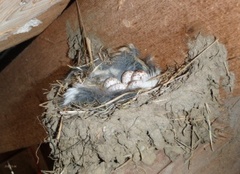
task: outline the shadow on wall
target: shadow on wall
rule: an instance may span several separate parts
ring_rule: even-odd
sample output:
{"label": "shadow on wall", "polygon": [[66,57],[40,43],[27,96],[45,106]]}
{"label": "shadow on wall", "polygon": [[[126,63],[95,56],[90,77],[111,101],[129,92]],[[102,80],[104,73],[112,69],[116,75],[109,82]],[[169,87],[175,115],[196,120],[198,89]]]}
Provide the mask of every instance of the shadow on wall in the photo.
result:
{"label": "shadow on wall", "polygon": [[35,37],[33,38],[32,38],[28,40],[13,47],[3,51],[0,54],[0,72],[14,60],[25,48],[27,48],[36,37]]}

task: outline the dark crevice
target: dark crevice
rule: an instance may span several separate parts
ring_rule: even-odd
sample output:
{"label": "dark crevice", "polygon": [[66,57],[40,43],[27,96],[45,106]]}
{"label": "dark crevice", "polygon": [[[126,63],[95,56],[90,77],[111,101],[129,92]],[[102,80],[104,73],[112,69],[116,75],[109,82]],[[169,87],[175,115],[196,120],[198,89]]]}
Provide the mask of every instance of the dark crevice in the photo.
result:
{"label": "dark crevice", "polygon": [[36,37],[34,37],[15,46],[5,50],[1,52],[0,53],[0,72],[10,64],[25,48],[27,48]]}

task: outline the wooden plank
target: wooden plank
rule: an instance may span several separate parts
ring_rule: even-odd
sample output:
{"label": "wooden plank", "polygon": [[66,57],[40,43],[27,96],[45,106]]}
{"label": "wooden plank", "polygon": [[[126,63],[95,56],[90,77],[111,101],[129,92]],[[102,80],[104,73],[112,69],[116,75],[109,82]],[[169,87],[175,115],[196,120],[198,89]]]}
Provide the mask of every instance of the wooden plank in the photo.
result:
{"label": "wooden plank", "polygon": [[[38,37],[16,58],[4,69],[0,72],[0,99],[0,120],[1,118],[0,127],[0,153],[25,147],[42,142],[47,135],[36,117],[42,115],[43,109],[39,107],[39,104],[46,101],[44,94],[43,96],[44,89],[49,89],[51,83],[58,79],[62,79],[68,70],[66,65],[69,64],[69,60],[66,56],[68,45],[67,47],[66,21],[71,17],[67,13],[51,24],[46,31],[45,31]],[[51,18],[51,14],[46,15],[46,12],[44,18]]]}
{"label": "wooden plank", "polygon": [[83,22],[89,36],[96,37],[109,47],[114,47],[130,43],[132,43],[138,47],[144,55],[151,54],[156,57],[158,63],[163,69],[168,65],[173,65],[177,63],[182,63],[187,55],[187,41],[199,32],[215,35],[227,48],[229,61],[231,65],[230,69],[236,74],[236,83],[234,93],[236,95],[240,95],[240,71],[238,70],[240,66],[240,44],[239,40],[240,30],[240,5],[238,1],[234,0],[229,0],[227,4],[224,0],[214,1],[192,1],[184,0],[180,2],[177,0],[167,1],[145,0],[139,1],[129,0],[127,1],[123,0],[115,1],[111,0],[105,1],[93,1],[81,0],[80,4]]}
{"label": "wooden plank", "polygon": [[22,0],[23,1],[15,0],[10,1],[6,0],[1,0],[0,3],[0,11],[1,9],[0,18],[1,23],[0,28],[0,51],[4,50],[37,35],[43,31],[48,25],[52,23],[53,20],[57,18],[68,4],[69,0],[40,0],[36,1]]}

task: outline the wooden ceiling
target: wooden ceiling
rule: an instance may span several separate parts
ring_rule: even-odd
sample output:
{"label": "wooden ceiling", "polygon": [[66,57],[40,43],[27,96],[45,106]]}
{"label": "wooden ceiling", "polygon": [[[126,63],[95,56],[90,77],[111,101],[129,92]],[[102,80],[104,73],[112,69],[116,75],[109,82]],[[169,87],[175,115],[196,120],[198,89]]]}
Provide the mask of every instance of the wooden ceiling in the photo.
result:
{"label": "wooden ceiling", "polygon": [[0,12],[1,10],[0,17],[0,52],[6,49],[37,35],[45,29],[53,20],[57,18],[65,8],[70,0],[10,0],[12,1],[6,0],[0,0]]}

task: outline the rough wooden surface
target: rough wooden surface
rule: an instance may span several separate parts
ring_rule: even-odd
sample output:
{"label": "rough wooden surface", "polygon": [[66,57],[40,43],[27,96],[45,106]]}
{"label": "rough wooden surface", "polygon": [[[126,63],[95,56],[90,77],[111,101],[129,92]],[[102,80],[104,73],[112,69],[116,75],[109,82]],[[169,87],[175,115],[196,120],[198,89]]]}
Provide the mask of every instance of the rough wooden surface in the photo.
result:
{"label": "rough wooden surface", "polygon": [[62,79],[65,75],[68,69],[65,65],[69,64],[69,60],[66,56],[67,48],[67,35],[65,29],[66,22],[70,17],[71,14],[65,13],[36,39],[9,65],[0,73],[0,99],[1,97],[0,104],[0,153],[28,146],[42,142],[46,136],[45,132],[37,119],[42,113],[43,109],[38,106],[39,104],[47,100],[43,94],[44,89],[49,89],[51,83],[58,79]]}
{"label": "rough wooden surface", "polygon": [[117,1],[111,0],[100,2],[81,0],[80,5],[82,10],[82,14],[85,26],[88,32],[98,37],[106,44],[112,46],[119,46],[131,42],[136,44],[143,53],[147,54],[151,53],[157,57],[158,61],[161,65],[172,64],[174,60],[178,61],[181,57],[182,60],[186,54],[186,44],[189,38],[190,37],[200,31],[208,34],[212,34],[219,38],[221,42],[225,43],[229,51],[229,57],[233,57],[240,54],[239,48],[240,44],[237,37],[240,31],[240,24],[236,21],[240,21],[240,2],[235,0],[231,0],[226,3],[223,1],[190,1],[184,0],[180,2],[176,0],[170,1],[142,0],[144,1],[139,2],[132,0],[127,1],[123,0]]}
{"label": "rough wooden surface", "polygon": [[176,0],[170,1],[142,0],[143,1],[125,0],[91,1],[83,0],[79,2],[82,10],[82,16],[85,27],[89,36],[99,38],[106,46],[114,47],[130,43],[134,43],[141,51],[144,55],[151,54],[156,57],[156,60],[161,67],[165,69],[167,65],[173,65],[176,63],[182,63],[187,54],[187,41],[199,32],[215,35],[220,41],[225,44],[227,48],[230,67],[237,76],[235,92],[236,95],[240,94],[240,82],[239,78],[240,74],[239,68],[240,64],[240,44],[239,40],[240,30],[240,2],[236,0],[229,0],[227,4],[224,0],[214,1],[215,0],[206,1],[190,1],[186,0],[180,1]]}
{"label": "rough wooden surface", "polygon": [[4,0],[0,0],[0,10],[1,8],[0,19],[1,23],[0,28],[0,51],[2,51],[37,35],[41,32],[55,19],[58,17],[67,5],[70,0],[40,0],[36,1],[22,0],[10,0],[12,1]]}

